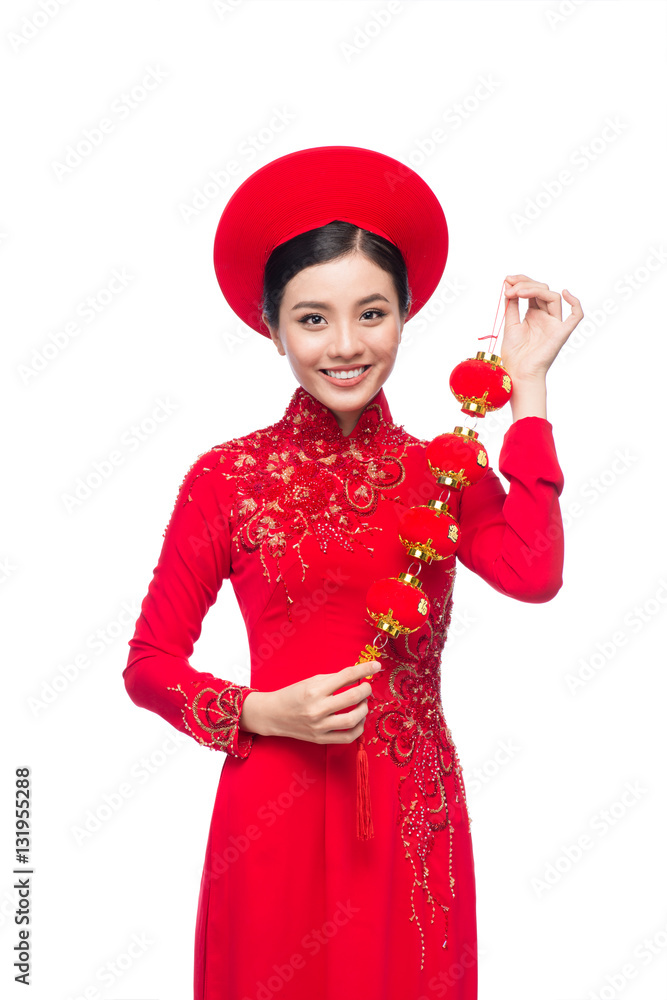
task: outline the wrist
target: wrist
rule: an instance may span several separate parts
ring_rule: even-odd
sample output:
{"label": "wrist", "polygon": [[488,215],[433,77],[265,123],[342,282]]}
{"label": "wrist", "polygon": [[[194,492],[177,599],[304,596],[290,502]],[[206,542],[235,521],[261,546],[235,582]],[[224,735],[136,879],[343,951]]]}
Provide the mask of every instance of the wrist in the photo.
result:
{"label": "wrist", "polygon": [[546,387],[546,372],[539,372],[528,375],[516,376],[511,376],[513,387],[527,387],[542,386]]}
{"label": "wrist", "polygon": [[526,416],[538,416],[546,419],[546,373],[512,380],[512,394],[510,398],[510,403],[513,417],[515,421]]}
{"label": "wrist", "polygon": [[260,735],[272,735],[269,731],[267,705],[266,700],[270,693],[252,690],[245,696],[239,721],[239,728]]}

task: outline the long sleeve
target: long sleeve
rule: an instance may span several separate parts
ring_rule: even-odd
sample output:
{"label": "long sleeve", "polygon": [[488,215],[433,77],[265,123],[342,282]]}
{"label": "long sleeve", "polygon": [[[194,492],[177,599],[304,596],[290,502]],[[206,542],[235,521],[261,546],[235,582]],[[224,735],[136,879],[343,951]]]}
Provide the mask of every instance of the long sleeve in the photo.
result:
{"label": "long sleeve", "polygon": [[239,722],[245,697],[255,688],[239,685],[193,669],[188,661],[201,631],[203,618],[216,600],[224,579],[230,577],[230,527],[231,505],[224,477],[208,471],[216,461],[216,452],[209,452],[200,456],[187,473],[180,488],[170,520],[164,533],[163,545],[136,624],[123,677],[127,692],[134,703],[158,714],[180,731],[190,735],[203,745],[240,758],[248,758],[256,734],[240,729]]}
{"label": "long sleeve", "polygon": [[512,423],[506,432],[499,457],[499,470],[510,483],[508,494],[491,467],[477,484],[463,489],[459,508],[460,542],[456,553],[461,562],[503,594],[525,602],[540,603],[552,600],[563,584],[564,538],[559,499],[565,481],[556,453],[551,422],[541,417],[527,416]]}

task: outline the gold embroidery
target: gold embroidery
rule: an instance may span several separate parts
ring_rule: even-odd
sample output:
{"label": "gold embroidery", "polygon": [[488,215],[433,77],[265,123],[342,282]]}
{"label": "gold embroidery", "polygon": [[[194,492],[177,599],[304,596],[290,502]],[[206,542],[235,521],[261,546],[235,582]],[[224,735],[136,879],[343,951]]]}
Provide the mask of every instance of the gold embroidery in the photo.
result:
{"label": "gold embroidery", "polygon": [[[418,442],[402,428],[384,418],[380,404],[370,404],[362,414],[353,435],[343,436],[332,412],[300,386],[295,392],[280,422],[210,450],[220,455],[218,464],[201,469],[194,480],[214,470],[234,482],[235,492],[232,538],[237,551],[258,552],[266,580],[273,580],[266,556],[279,564],[289,544],[297,551],[304,581],[307,567],[300,548],[307,536],[314,536],[324,553],[333,539],[350,552],[356,543],[371,551],[374,533],[383,530],[364,520],[375,512],[383,491],[399,486],[405,479],[405,467],[401,459],[406,445]],[[288,620],[292,602],[284,577],[279,573],[286,597]]]}
{"label": "gold embroidery", "polygon": [[[231,755],[245,758],[249,755],[256,734],[238,728],[244,692],[258,690],[238,685],[225,680],[218,682],[225,686],[220,690],[209,686],[198,690],[190,703],[187,695],[179,683],[176,687],[168,687],[167,690],[179,691],[186,700],[182,710],[182,717],[186,729],[200,744],[209,748],[223,751]],[[237,736],[238,752],[233,748]]]}
{"label": "gold embroidery", "polygon": [[453,780],[456,788],[455,802],[462,802],[470,830],[470,821],[458,753],[443,714],[440,692],[440,659],[451,617],[454,574],[450,588],[432,602],[428,623],[430,633],[416,642],[417,648],[411,648],[411,636],[390,637],[385,648],[396,665],[386,667],[390,696],[383,702],[378,691],[367,716],[367,730],[376,735],[366,738],[366,745],[379,745],[379,754],[389,757],[404,773],[399,776],[399,797],[402,811],[401,834],[406,850],[405,856],[413,865],[414,879],[411,898],[413,911],[411,920],[416,920],[422,943],[422,970],[424,961],[424,935],[414,903],[416,888],[421,888],[431,909],[431,923],[437,907],[441,908],[447,928],[449,900],[439,899],[430,891],[427,861],[438,834],[446,831],[448,840],[448,867],[451,898],[455,898],[455,881],[452,874],[454,828],[450,818],[445,779]]}
{"label": "gold embroidery", "polygon": [[[355,542],[369,548],[372,532],[382,530],[363,519],[373,514],[386,491],[403,483],[407,474],[402,460],[407,445],[425,444],[384,418],[379,403],[365,408],[352,438],[343,436],[331,411],[300,387],[296,391],[282,419],[275,424],[210,450],[219,455],[219,461],[200,470],[196,476],[216,473],[233,482],[233,509],[230,513],[231,536],[237,551],[258,552],[266,579],[272,580],[267,557],[278,563],[290,545],[298,552],[304,580],[307,566],[299,549],[305,538],[313,535],[324,553],[332,539],[351,551]],[[430,612],[416,638],[408,633],[389,638],[380,656],[392,660],[387,669],[390,696],[384,701],[374,697],[367,717],[368,745],[373,744],[401,770],[398,787],[401,836],[414,876],[411,894],[412,909],[422,940],[422,970],[424,962],[424,935],[415,906],[415,894],[421,889],[431,910],[431,923],[439,907],[447,922],[448,905],[455,896],[453,869],[454,831],[446,792],[453,785],[455,802],[462,802],[470,826],[458,754],[443,714],[440,693],[440,660],[451,616],[453,579],[456,567],[452,559],[451,585],[445,593],[431,598]],[[439,899],[430,891],[428,860],[437,836],[447,835],[450,900]],[[292,601],[280,572],[286,596],[288,619]],[[200,732],[198,740],[209,745]]]}

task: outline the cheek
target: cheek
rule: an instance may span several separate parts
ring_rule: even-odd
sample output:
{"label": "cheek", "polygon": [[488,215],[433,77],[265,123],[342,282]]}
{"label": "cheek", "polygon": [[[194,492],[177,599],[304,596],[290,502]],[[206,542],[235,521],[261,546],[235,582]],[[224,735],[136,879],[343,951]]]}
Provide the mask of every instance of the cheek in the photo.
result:
{"label": "cheek", "polygon": [[311,348],[306,348],[302,346],[293,352],[293,356],[295,363],[304,368],[311,367],[317,363],[319,359],[319,354]]}
{"label": "cheek", "polygon": [[389,359],[395,359],[399,349],[400,343],[398,331],[399,330],[395,329],[390,337],[385,336],[377,341],[374,347],[376,353],[379,357],[383,357]]}
{"label": "cheek", "polygon": [[312,343],[308,344],[298,331],[295,335],[288,331],[283,340],[285,351],[294,367],[310,367],[317,359],[317,354]]}

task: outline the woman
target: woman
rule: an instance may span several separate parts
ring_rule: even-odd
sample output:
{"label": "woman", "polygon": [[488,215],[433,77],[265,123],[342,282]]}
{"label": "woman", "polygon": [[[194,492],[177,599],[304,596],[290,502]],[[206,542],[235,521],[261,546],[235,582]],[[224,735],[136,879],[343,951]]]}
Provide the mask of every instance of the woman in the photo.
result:
{"label": "woman", "polygon": [[[200,891],[195,944],[195,1000],[261,1000],[275,995],[292,1000],[416,1000],[423,997],[477,998],[475,883],[469,817],[458,754],[442,712],[439,665],[451,615],[456,559],[452,556],[423,566],[420,578],[431,603],[427,621],[416,631],[370,646],[380,634],[367,614],[366,595],[371,582],[406,571],[410,562],[397,532],[401,512],[442,495],[461,527],[457,558],[504,595],[528,602],[548,602],[562,586],[563,540],[559,501],[563,481],[546,412],[545,373],[583,313],[569,292],[572,315],[562,322],[560,296],[524,275],[509,276],[502,359],[513,380],[512,423],[505,436],[498,467],[510,482],[509,495],[490,467],[480,482],[447,497],[426,464],[426,444],[393,423],[384,386],[394,366],[405,322],[425,304],[440,280],[448,251],[446,219],[434,194],[417,174],[388,156],[355,147],[318,147],[279,158],[247,178],[226,206],[216,233],[214,260],[220,287],[237,314],[286,356],[298,384],[281,420],[201,454],[184,477],[133,638],[124,678],[131,699],[226,756],[215,801]],[[204,616],[229,577],[247,625],[251,660],[250,687],[193,670],[189,662]],[[354,833],[357,741],[364,734],[374,834],[364,839]],[[444,405],[442,434],[456,418],[456,402],[449,419]],[[529,298],[527,316],[520,322],[518,298]],[[356,662],[369,645],[367,662]]]}

